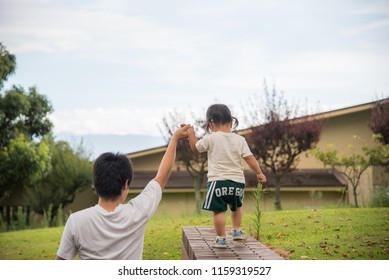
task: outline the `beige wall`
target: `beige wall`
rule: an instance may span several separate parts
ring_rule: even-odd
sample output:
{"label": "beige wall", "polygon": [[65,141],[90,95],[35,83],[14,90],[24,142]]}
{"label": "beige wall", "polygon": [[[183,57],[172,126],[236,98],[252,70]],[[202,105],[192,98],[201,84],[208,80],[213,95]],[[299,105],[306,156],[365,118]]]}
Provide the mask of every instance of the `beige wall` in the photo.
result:
{"label": "beige wall", "polygon": [[[164,154],[164,151],[163,151],[153,154],[146,155],[141,157],[131,158],[133,164],[135,174],[138,171],[157,171],[160,163]],[[178,166],[177,162],[173,165],[173,170],[177,170]],[[184,168],[186,167],[180,167],[182,168],[180,169]]]}
{"label": "beige wall", "polygon": [[[345,115],[338,116],[327,119],[317,147],[323,150],[328,149],[328,145],[332,145],[334,149],[338,151],[339,155],[345,155],[350,154],[354,151],[348,146],[352,145],[355,149],[356,152],[361,151],[361,146],[366,145],[373,144],[372,132],[368,126],[370,118],[371,112],[369,109],[364,111],[356,112]],[[360,185],[357,190],[358,195],[357,195],[359,206],[367,206],[370,199],[369,195],[373,185],[373,177],[372,170],[370,167],[362,176]],[[305,153],[300,156],[299,168],[324,168],[323,164],[311,155]],[[351,186],[348,191],[348,202],[352,205],[354,205],[354,197]],[[346,182],[344,175],[342,179]]]}
{"label": "beige wall", "polygon": [[[283,210],[302,209],[315,209],[329,207],[336,207],[338,204],[341,197],[341,192],[336,190],[326,191],[318,191],[314,192],[309,190],[303,191],[289,191],[284,188],[281,195]],[[168,216],[180,216],[191,215],[195,213],[195,208],[194,193],[185,191],[177,193],[164,193],[161,202],[155,215]],[[255,206],[254,200],[251,195],[252,190],[248,188],[245,192],[244,204],[243,208],[245,212],[252,212]],[[274,199],[273,192],[268,192],[265,196],[262,203],[262,210],[269,211],[274,210]],[[130,194],[129,199],[133,198],[137,194]],[[205,189],[202,190],[203,198],[205,193]]]}
{"label": "beige wall", "polygon": [[96,194],[92,188],[91,187],[77,194],[73,202],[65,207],[64,209],[64,213],[74,212],[93,206],[97,204],[98,198]]}
{"label": "beige wall", "polygon": [[389,174],[385,169],[384,167],[374,167],[372,171],[373,185],[376,186],[389,186]]}
{"label": "beige wall", "polygon": [[161,161],[163,155],[163,151],[159,153],[155,154],[150,154],[142,157],[132,158],[131,161],[132,161],[135,172],[140,171],[157,170]]}
{"label": "beige wall", "polygon": [[[316,209],[332,207],[337,207],[340,201],[341,197],[341,191],[314,191],[310,190],[304,191],[289,191],[284,189],[281,194],[281,204],[283,210],[304,209]],[[263,203],[263,210],[270,211],[275,209],[274,204],[274,192],[269,192],[265,197]],[[253,209],[254,205],[253,201],[250,197],[246,195],[248,201],[246,209]]]}
{"label": "beige wall", "polygon": [[[385,172],[384,167],[369,167],[363,174],[361,178],[360,186],[358,187],[357,196],[359,206],[368,207],[371,202],[371,196],[373,193],[373,188],[380,187],[389,186],[389,173]],[[354,197],[352,194],[352,190],[350,187],[349,192],[349,203],[354,206]]]}
{"label": "beige wall", "polygon": [[[351,152],[348,145],[352,145],[359,151],[362,144],[373,144],[372,133],[368,126],[368,122],[370,119],[370,111],[363,111],[335,117],[327,119],[318,144],[317,147],[324,150],[328,148],[328,145],[333,145],[334,149],[338,150],[340,154],[346,154]],[[312,156],[306,153],[304,153],[300,156],[298,168],[323,168],[323,164]],[[353,137],[357,135],[360,139]]]}

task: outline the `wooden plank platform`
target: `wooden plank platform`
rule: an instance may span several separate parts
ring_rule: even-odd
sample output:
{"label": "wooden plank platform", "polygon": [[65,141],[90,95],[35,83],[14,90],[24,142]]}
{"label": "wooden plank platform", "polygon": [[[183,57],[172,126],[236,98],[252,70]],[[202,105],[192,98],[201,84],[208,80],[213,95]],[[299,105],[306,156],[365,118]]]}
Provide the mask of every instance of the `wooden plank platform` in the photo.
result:
{"label": "wooden plank platform", "polygon": [[182,259],[189,260],[226,260],[230,259],[243,260],[282,260],[283,258],[249,235],[245,243],[229,240],[228,248],[213,248],[211,243],[215,240],[216,234],[213,228],[201,226],[184,226],[182,229]]}

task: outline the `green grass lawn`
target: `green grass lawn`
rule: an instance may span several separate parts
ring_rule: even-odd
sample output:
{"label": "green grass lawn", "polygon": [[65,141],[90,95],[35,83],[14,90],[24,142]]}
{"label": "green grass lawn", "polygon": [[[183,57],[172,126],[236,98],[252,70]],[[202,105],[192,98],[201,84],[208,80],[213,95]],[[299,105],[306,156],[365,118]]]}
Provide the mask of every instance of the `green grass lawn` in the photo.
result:
{"label": "green grass lawn", "polygon": [[260,237],[260,241],[284,253],[290,259],[318,259],[322,260],[331,259],[339,260],[344,259],[361,259],[365,260],[376,259],[386,260],[389,259],[389,208],[366,208],[364,209],[332,209],[313,211],[294,211],[268,212],[264,214],[262,237]]}
{"label": "green grass lawn", "polygon": [[[260,241],[288,259],[330,259],[334,260],[347,259],[353,259],[370,260],[374,259],[389,260],[389,208],[375,208],[353,209],[346,209],[305,210],[287,211],[271,211],[263,213]],[[181,259],[181,236],[182,226],[197,225],[207,225],[212,226],[212,216],[205,214],[199,217],[167,217],[155,216],[147,225],[144,246],[144,259]],[[0,259],[54,259],[63,228],[61,227],[0,233]],[[252,215],[244,214],[244,229],[250,233]]]}

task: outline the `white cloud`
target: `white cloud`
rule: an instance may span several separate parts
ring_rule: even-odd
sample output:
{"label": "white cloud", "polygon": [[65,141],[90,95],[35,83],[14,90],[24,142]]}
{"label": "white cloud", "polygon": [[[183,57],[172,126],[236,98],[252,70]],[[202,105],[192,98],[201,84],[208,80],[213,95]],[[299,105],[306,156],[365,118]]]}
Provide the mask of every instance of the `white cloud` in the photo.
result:
{"label": "white cloud", "polygon": [[[312,89],[316,88],[327,89],[351,89],[359,86],[379,86],[384,77],[388,72],[389,58],[389,54],[385,55],[365,52],[352,51],[348,52],[339,52],[318,51],[314,52],[303,53],[298,56],[282,61],[276,61],[269,73],[277,73],[276,78],[282,87],[295,90],[302,89]],[[382,73],[375,76],[365,74],[371,71]],[[385,86],[389,86],[388,81]]]}
{"label": "white cloud", "polygon": [[[194,1],[189,4],[181,2],[175,4],[156,1],[150,6],[142,2],[118,0],[110,1],[40,1],[2,0],[0,11],[0,36],[9,49],[17,55],[22,54],[28,69],[37,69],[32,73],[23,73],[53,95],[57,94],[57,104],[63,108],[96,106],[116,106],[113,100],[129,100],[118,95],[132,93],[131,104],[134,108],[180,106],[182,102],[207,105],[213,98],[228,103],[244,102],[245,96],[263,91],[262,80],[267,77],[269,84],[274,80],[278,88],[301,100],[305,97],[323,101],[331,95],[337,97],[336,102],[351,99],[342,93],[354,93],[372,96],[375,92],[388,91],[389,55],[376,50],[377,45],[385,46],[387,34],[384,30],[389,25],[387,13],[380,11],[388,7],[385,1],[375,2],[371,5],[349,2],[319,1],[318,7],[309,1],[293,2],[283,0],[275,1]],[[58,131],[82,134],[106,132],[116,134],[130,133],[159,135],[155,125],[162,117],[163,113],[158,111],[114,109],[70,109],[56,111],[52,116]],[[45,79],[45,71],[37,59],[48,60],[54,57],[59,66],[58,73],[70,73],[82,63],[79,77],[71,83],[64,78]],[[73,104],[62,102],[68,93],[84,97]],[[345,30],[342,35],[359,35],[350,37],[339,36],[339,30]],[[370,33],[381,39],[369,40]],[[335,17],[333,21],[327,20],[330,13]],[[64,57],[69,58],[70,63],[63,62]],[[362,52],[360,47],[371,45]]]}
{"label": "white cloud", "polygon": [[94,134],[104,134],[125,135],[129,134],[142,135],[147,135],[162,136],[157,126],[160,124],[165,113],[164,111],[131,109],[109,109],[98,108],[94,109],[82,109],[64,110],[53,113],[50,117],[54,124],[54,133],[68,133],[77,135]]}
{"label": "white cloud", "polygon": [[[8,1],[5,5],[6,9],[0,13],[6,20],[0,31],[3,37],[11,39],[14,45],[12,47],[16,52],[27,51],[43,51],[48,50],[58,52],[77,50],[88,56],[95,54],[94,50],[118,50],[129,49],[158,50],[171,50],[180,46],[175,39],[177,37],[174,31],[147,17],[140,15],[125,15],[114,9],[103,9],[104,5],[99,8],[90,9],[86,6],[81,8],[66,6],[66,3],[49,3],[17,2]],[[27,42],[37,42],[46,47],[40,47],[36,49],[28,49],[22,46]]]}
{"label": "white cloud", "polygon": [[349,11],[350,14],[363,15],[384,15],[388,16],[389,14],[389,2],[385,0],[381,0],[379,1],[367,1],[357,8],[351,9],[353,10]]}
{"label": "white cloud", "polygon": [[367,32],[371,32],[377,29],[381,29],[388,28],[389,24],[389,18],[385,18],[385,19],[376,20],[373,22],[363,25],[347,30],[343,31],[342,34],[349,36],[357,35],[358,34]]}
{"label": "white cloud", "polygon": [[[94,9],[78,9],[70,8],[62,4],[41,5],[28,2],[23,3],[23,9],[20,1],[13,5],[7,4],[8,9],[3,15],[8,19],[6,24],[0,28],[0,36],[5,38],[13,52],[18,53],[39,51],[59,54],[71,51],[74,56],[84,59],[136,66],[145,70],[151,70],[150,76],[155,80],[174,85],[193,81],[198,82],[196,76],[203,68],[207,68],[220,54],[226,44],[203,30],[190,29],[160,21],[142,14],[125,15],[116,8],[123,5],[122,1],[116,1],[113,7],[102,1],[100,6]],[[18,10],[18,17],[13,15]],[[106,9],[107,4],[112,9]]]}
{"label": "white cloud", "polygon": [[162,136],[160,129],[164,130],[162,120],[166,117],[169,121],[171,114],[180,123],[189,123],[194,124],[196,119],[205,117],[205,109],[189,106],[180,108],[166,108],[158,110],[138,109],[126,109],[122,108],[110,109],[99,108],[91,109],[79,109],[56,111],[50,117],[54,124],[54,134],[62,133],[74,135],[100,135],[104,134],[121,135],[141,135]]}
{"label": "white cloud", "polygon": [[218,2],[216,1],[213,2],[207,1],[203,5],[193,6],[187,9],[185,9],[184,14],[190,16],[217,16],[225,14],[236,14],[237,12],[254,11],[252,10],[261,11],[265,11],[279,8],[288,4],[290,4],[285,0],[262,1],[254,0],[256,1],[248,0],[243,0],[237,1],[233,0],[227,1],[228,0],[223,0]]}

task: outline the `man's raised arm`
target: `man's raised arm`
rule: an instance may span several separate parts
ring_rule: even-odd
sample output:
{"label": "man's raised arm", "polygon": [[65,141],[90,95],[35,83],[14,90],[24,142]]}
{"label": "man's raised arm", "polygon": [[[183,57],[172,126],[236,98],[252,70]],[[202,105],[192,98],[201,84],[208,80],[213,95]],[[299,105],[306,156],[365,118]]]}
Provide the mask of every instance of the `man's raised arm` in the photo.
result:
{"label": "man's raised arm", "polygon": [[159,168],[156,177],[152,180],[154,180],[160,184],[162,190],[164,189],[171,173],[172,168],[175,161],[177,144],[180,139],[188,137],[187,131],[190,126],[189,123],[185,125],[181,125],[181,127],[175,131],[171,138],[167,148],[159,166]]}

